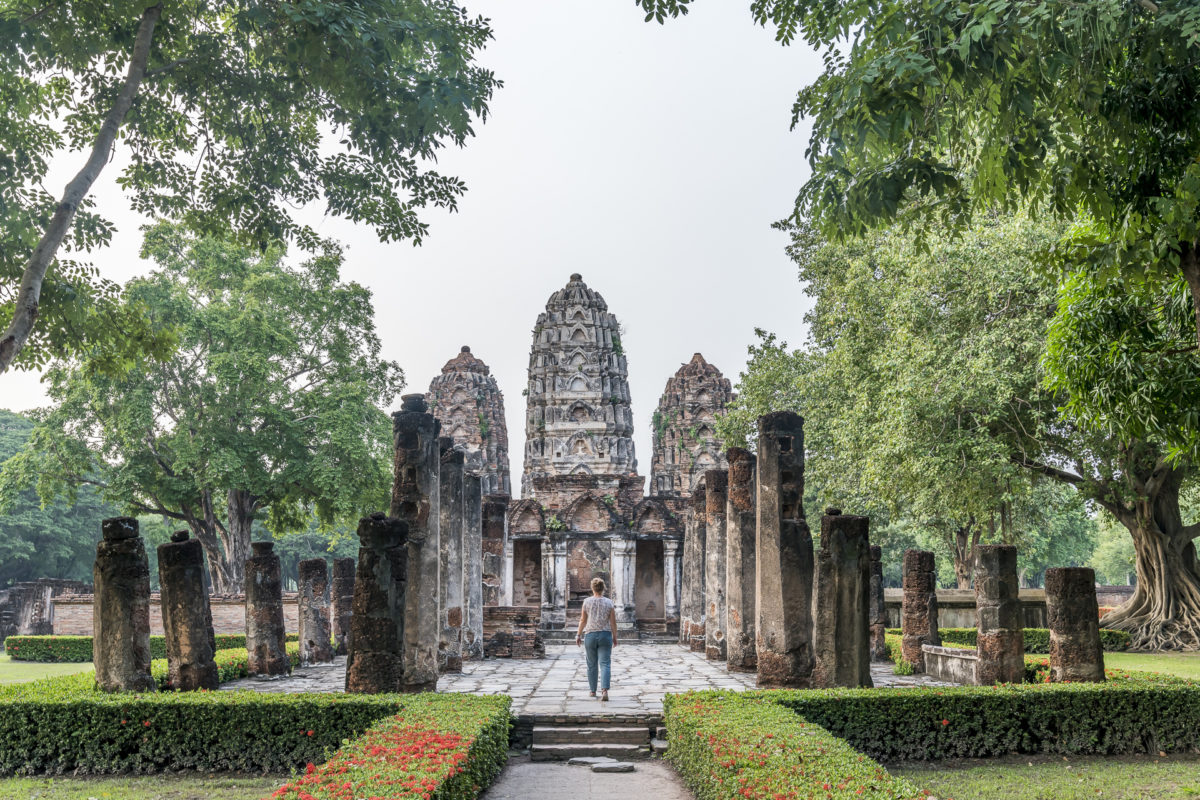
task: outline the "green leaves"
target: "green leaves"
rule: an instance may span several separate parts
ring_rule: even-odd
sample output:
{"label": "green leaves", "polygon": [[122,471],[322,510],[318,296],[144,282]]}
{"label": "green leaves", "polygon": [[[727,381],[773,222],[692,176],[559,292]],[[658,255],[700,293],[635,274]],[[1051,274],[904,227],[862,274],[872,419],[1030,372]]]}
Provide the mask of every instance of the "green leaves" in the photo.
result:
{"label": "green leaves", "polygon": [[0,471],[0,483],[26,486],[35,481],[44,500],[68,492],[85,480],[99,477],[104,497],[133,511],[169,517],[192,529],[206,549],[219,588],[237,589],[253,521],[261,517],[275,534],[307,529],[314,516],[325,529],[386,507],[390,483],[390,423],[383,411],[404,384],[399,365],[381,358],[370,293],[358,284],[340,282],[341,251],[331,246],[299,266],[286,265],[280,244],[259,252],[224,239],[196,235],[163,223],[147,231],[143,252],[159,269],[125,287],[129,301],[144,309],[152,330],[169,332],[179,345],[171,357],[160,361],[143,358],[129,372],[115,376],[94,367],[109,357],[102,351],[55,365],[46,374],[54,407],[40,413],[28,447]]}
{"label": "green leaves", "polygon": [[[207,234],[230,236],[258,248],[283,239],[317,251],[324,244],[316,231],[294,219],[294,208],[324,200],[327,212],[372,226],[383,239],[421,241],[427,230],[420,213],[425,207],[455,207],[465,185],[427,168],[441,147],[466,144],[500,82],[474,61],[492,35],[489,23],[448,0],[372,0],[353,4],[316,0],[285,3],[166,2],[154,34],[146,77],[123,124],[119,141],[131,161],[118,179],[136,210],[150,217],[182,221]],[[0,4],[0,328],[7,328],[20,276],[59,199],[43,189],[52,159],[84,161],[83,154],[60,154],[90,148],[126,74],[134,35],[146,4],[89,0],[68,5],[16,1]],[[63,257],[52,267],[35,334],[17,366],[43,368],[50,358],[128,342],[124,366],[140,352],[161,355],[162,343],[147,341],[137,315],[116,316],[122,305],[111,284],[76,269]],[[85,202],[71,225],[64,247],[75,254],[108,243],[112,227]]]}

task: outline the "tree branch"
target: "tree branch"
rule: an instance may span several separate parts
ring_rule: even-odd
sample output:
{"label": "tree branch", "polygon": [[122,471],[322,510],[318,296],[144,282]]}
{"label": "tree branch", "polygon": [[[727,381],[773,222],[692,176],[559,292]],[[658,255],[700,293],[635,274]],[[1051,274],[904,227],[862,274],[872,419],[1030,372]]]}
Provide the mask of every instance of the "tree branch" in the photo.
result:
{"label": "tree branch", "polygon": [[120,128],[131,107],[146,70],[155,27],[162,14],[161,3],[148,8],[143,12],[136,36],[126,79],[96,138],[90,155],[84,166],[68,184],[42,238],[25,264],[11,322],[0,341],[0,374],[6,372],[28,340],[38,316],[42,285],[47,271],[71,226],[78,209],[106,164]]}

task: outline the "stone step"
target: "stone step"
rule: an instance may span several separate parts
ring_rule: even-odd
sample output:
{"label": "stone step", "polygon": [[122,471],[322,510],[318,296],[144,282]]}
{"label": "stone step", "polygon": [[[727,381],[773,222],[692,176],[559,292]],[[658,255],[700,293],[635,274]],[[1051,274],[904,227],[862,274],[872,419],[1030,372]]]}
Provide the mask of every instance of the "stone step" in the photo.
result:
{"label": "stone step", "polygon": [[649,726],[611,726],[595,727],[565,726],[538,726],[533,728],[533,744],[586,744],[591,743],[648,745],[650,740]]}
{"label": "stone step", "polygon": [[647,758],[650,754],[650,747],[630,744],[533,744],[530,752],[532,761],[560,761],[578,757],[591,757],[604,756],[620,760],[627,760],[633,758]]}
{"label": "stone step", "polygon": [[651,751],[656,755],[660,755],[666,752],[668,748],[668,742],[663,739],[655,738],[650,741]]}
{"label": "stone step", "polygon": [[619,762],[615,761],[613,762],[593,765],[590,770],[594,773],[629,773],[635,771],[635,764],[627,762]]}

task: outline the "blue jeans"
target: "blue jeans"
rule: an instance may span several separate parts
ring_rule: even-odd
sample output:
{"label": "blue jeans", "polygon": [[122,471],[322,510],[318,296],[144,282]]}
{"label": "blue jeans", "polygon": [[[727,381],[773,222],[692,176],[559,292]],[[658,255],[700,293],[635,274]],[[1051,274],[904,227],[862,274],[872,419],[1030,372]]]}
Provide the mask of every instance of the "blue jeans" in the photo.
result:
{"label": "blue jeans", "polygon": [[587,662],[587,674],[590,691],[594,693],[597,689],[597,673],[599,672],[600,689],[608,691],[610,683],[611,667],[612,635],[610,631],[593,631],[585,635],[583,644]]}

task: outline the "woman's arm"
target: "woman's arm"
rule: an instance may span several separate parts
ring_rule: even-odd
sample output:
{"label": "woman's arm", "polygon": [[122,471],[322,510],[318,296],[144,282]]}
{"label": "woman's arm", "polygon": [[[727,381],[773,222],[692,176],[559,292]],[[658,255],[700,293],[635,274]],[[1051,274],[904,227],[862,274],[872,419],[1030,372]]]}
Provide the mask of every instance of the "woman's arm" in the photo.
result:
{"label": "woman's arm", "polygon": [[617,646],[617,623],[615,609],[615,605],[611,607],[610,614],[610,625],[612,642],[613,646]]}
{"label": "woman's arm", "polygon": [[577,630],[576,643],[578,645],[582,643],[582,633],[588,618],[588,613],[585,607],[582,611],[578,628]]}

